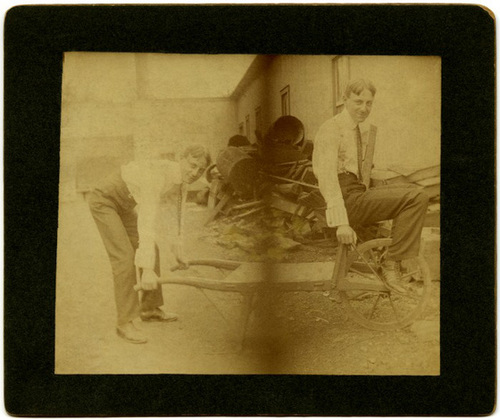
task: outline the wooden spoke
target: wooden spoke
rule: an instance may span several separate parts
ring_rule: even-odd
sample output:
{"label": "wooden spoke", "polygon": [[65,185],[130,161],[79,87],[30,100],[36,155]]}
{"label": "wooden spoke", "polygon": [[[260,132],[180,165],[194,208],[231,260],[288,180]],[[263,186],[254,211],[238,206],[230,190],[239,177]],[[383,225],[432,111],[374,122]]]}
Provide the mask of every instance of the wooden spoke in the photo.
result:
{"label": "wooden spoke", "polygon": [[414,271],[407,273],[401,276],[402,279],[405,279],[414,275],[418,273],[420,271],[418,270],[414,270]]}
{"label": "wooden spoke", "polygon": [[397,319],[399,320],[401,319],[398,313],[398,309],[397,311],[396,308],[392,299],[391,295],[389,295],[389,298],[391,306],[394,312]]}
{"label": "wooden spoke", "polygon": [[378,303],[380,299],[381,295],[379,294],[372,308],[371,309],[370,313],[368,317],[369,320],[372,319],[373,314]]}

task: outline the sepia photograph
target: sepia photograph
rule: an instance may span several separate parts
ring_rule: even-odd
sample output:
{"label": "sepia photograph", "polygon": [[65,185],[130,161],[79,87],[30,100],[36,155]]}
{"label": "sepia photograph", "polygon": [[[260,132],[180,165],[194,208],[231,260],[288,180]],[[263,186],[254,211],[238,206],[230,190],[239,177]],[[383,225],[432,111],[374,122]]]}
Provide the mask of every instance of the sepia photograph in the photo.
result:
{"label": "sepia photograph", "polygon": [[55,314],[55,374],[252,374],[440,376],[440,313],[441,56],[380,55],[194,54],[65,51],[62,67],[59,198]]}
{"label": "sepia photograph", "polygon": [[282,416],[464,416],[492,414],[496,399],[495,15],[483,5],[178,4],[95,5],[19,5],[6,11],[4,26],[4,407],[10,416],[65,417]]}

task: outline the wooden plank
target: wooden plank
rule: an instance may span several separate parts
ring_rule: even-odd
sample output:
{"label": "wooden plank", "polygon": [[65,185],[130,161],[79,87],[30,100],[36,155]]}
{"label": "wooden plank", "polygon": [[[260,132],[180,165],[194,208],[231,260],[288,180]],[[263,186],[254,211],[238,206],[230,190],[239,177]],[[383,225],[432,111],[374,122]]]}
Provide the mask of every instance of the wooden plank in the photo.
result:
{"label": "wooden plank", "polygon": [[436,165],[429,167],[423,168],[393,165],[391,165],[388,169],[397,173],[405,177],[406,182],[416,182],[427,178],[436,177],[440,175],[440,165]]}
{"label": "wooden plank", "polygon": [[238,219],[244,218],[248,216],[261,211],[265,209],[265,206],[259,206],[261,207],[254,208],[246,212],[235,215],[234,218],[235,220]]}
{"label": "wooden plank", "polygon": [[371,177],[372,179],[381,180],[387,180],[395,178],[401,177],[401,179],[405,179],[406,178],[396,172],[389,170],[381,169],[377,168],[373,168],[372,171]]}
{"label": "wooden plank", "polygon": [[303,164],[309,162],[307,159],[302,159],[302,160],[286,162],[278,163],[277,163],[273,166],[284,166],[288,165]]}
{"label": "wooden plank", "polygon": [[208,216],[205,222],[205,225],[209,223],[214,220],[218,213],[219,214],[230,199],[232,195],[228,193],[226,193],[219,202],[214,209],[210,211]]}
{"label": "wooden plank", "polygon": [[288,183],[293,183],[314,189],[318,189],[320,188],[316,185],[311,184],[286,178],[268,174],[264,173],[262,174],[270,178],[287,182]]}
{"label": "wooden plank", "polygon": [[296,214],[300,206],[298,203],[287,200],[286,200],[275,194],[272,194],[270,198],[269,205],[270,207],[292,214]]}
{"label": "wooden plank", "polygon": [[211,183],[210,188],[208,201],[207,206],[210,209],[214,209],[218,201],[218,196],[219,192],[221,189],[222,181],[218,179],[214,179]]}
{"label": "wooden plank", "polygon": [[233,206],[231,209],[231,211],[241,210],[253,207],[264,204],[265,203],[261,200],[256,200],[258,201],[254,201],[241,204]]}
{"label": "wooden plank", "polygon": [[426,184],[431,183],[438,183],[440,178],[440,165],[434,166],[422,169],[408,168],[395,166],[391,166],[388,170],[384,171],[380,170],[373,170],[372,179],[374,186],[379,185],[389,185],[401,183],[415,183],[419,184],[424,183]]}
{"label": "wooden plank", "polygon": [[306,263],[243,263],[225,278],[224,282],[235,283],[260,282],[280,284],[293,283],[310,283],[331,281],[335,263],[333,262],[310,262]]}
{"label": "wooden plank", "polygon": [[416,182],[429,178],[440,177],[440,165],[425,168],[417,171],[407,176],[407,180],[410,182]]}
{"label": "wooden plank", "polygon": [[[237,269],[243,262],[239,261],[219,259],[195,259],[193,260],[189,260],[188,263],[191,266],[199,265],[225,269],[232,270]],[[180,265],[176,265],[172,267],[171,266],[170,271],[175,271],[180,269]]]}
{"label": "wooden plank", "polygon": [[436,177],[428,178],[418,181],[417,184],[424,187],[440,184],[440,177],[438,176]]}
{"label": "wooden plank", "polygon": [[292,196],[297,197],[300,192],[301,188],[297,185],[292,183],[287,183],[289,184],[277,184],[272,188],[278,192],[286,196]]}

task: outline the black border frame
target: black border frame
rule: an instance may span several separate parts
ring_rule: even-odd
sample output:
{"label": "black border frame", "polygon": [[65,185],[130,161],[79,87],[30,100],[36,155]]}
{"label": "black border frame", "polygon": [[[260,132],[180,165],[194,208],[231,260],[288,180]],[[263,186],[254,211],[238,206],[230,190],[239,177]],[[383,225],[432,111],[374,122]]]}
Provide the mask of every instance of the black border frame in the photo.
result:
{"label": "black border frame", "polygon": [[[4,191],[5,275],[4,293],[5,407],[10,414],[25,416],[101,416],[264,415],[474,415],[491,413],[495,403],[496,348],[495,343],[495,32],[494,18],[481,6],[453,5],[169,5],[103,5],[99,6],[19,6],[9,10],[5,19],[4,58]],[[97,51],[213,53],[406,55],[437,55],[442,57],[442,216],[441,375],[436,377],[305,376],[283,375],[206,376],[188,375],[54,375],[55,268],[56,264],[62,52],[73,51]]]}

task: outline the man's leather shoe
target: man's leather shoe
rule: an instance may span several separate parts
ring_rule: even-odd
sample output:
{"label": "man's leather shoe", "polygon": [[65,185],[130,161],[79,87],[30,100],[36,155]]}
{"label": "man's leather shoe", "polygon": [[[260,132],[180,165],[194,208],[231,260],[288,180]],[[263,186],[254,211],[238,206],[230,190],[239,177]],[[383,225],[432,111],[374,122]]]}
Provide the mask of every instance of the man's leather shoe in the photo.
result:
{"label": "man's leather shoe", "polygon": [[142,344],[147,342],[147,340],[140,330],[137,329],[131,321],[127,323],[116,327],[117,335],[121,338],[131,343],[138,344]]}
{"label": "man's leather shoe", "polygon": [[177,320],[178,318],[177,314],[173,313],[163,312],[160,308],[156,308],[149,311],[145,311],[141,312],[141,320],[147,322],[169,322]]}
{"label": "man's leather shoe", "polygon": [[394,291],[400,293],[404,293],[408,292],[402,283],[401,270],[401,266],[399,261],[386,260],[381,264],[382,275],[388,287]]}

